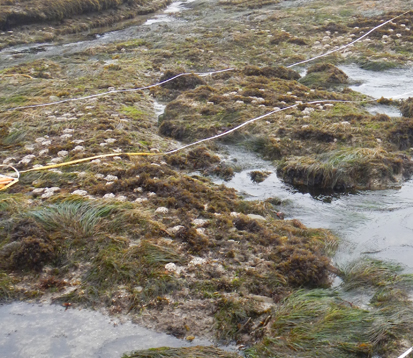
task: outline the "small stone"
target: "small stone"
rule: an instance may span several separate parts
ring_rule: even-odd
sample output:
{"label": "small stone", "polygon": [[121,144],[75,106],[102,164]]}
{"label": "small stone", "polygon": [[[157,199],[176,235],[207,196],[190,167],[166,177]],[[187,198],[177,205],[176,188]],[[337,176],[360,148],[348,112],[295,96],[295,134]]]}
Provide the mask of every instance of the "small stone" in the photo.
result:
{"label": "small stone", "polygon": [[376,139],[377,143],[382,143],[382,140],[379,138]]}
{"label": "small stone", "polygon": [[7,164],[11,163],[17,159],[14,157],[10,157],[6,158],[4,161],[3,159],[3,164]]}
{"label": "small stone", "polygon": [[45,188],[43,195],[42,194],[41,198],[45,199],[50,197],[53,196],[55,192],[60,190],[60,188],[56,187],[53,187],[49,188]]}
{"label": "small stone", "polygon": [[68,129],[64,129],[63,132],[63,133],[67,134],[68,133],[73,133],[74,131],[74,129],[66,128]]}
{"label": "small stone", "polygon": [[40,194],[44,192],[45,190],[45,188],[36,188],[31,192],[34,194]]}
{"label": "small stone", "polygon": [[203,265],[206,263],[206,259],[199,257],[195,257],[189,262],[188,266],[192,266]]}
{"label": "small stone", "polygon": [[107,143],[103,142],[99,144],[101,147],[104,147],[108,145]]}
{"label": "small stone", "polygon": [[175,272],[177,271],[177,267],[176,264],[171,262],[172,263],[169,263],[165,265],[165,269],[169,272]]}
{"label": "small stone", "polygon": [[152,192],[150,192],[146,195],[148,195],[148,197],[152,197],[156,196],[156,193]]}
{"label": "small stone", "polygon": [[72,134],[64,134],[59,137],[64,140],[68,139],[72,137]]}
{"label": "small stone", "polygon": [[196,232],[200,235],[206,235],[205,232],[205,228],[196,228]]}
{"label": "small stone", "polygon": [[42,144],[40,145],[47,146],[51,145],[51,141],[50,140],[46,140],[40,143]]}
{"label": "small stone", "polygon": [[33,159],[35,158],[35,155],[29,154],[31,155],[27,155],[20,160],[19,164],[29,164],[32,160]]}
{"label": "small stone", "polygon": [[111,193],[108,193],[104,195],[103,198],[106,199],[110,199],[115,198],[115,194]]}
{"label": "small stone", "polygon": [[119,195],[116,197],[116,201],[117,200],[121,202],[123,202],[127,201],[127,197],[123,195]]}
{"label": "small stone", "polygon": [[117,141],[115,140],[117,139],[111,138],[107,139],[104,141],[109,144],[111,144]]}
{"label": "small stone", "polygon": [[254,220],[262,221],[266,221],[266,218],[260,215],[254,214],[248,214],[247,217]]}
{"label": "small stone", "polygon": [[240,213],[235,212],[231,212],[230,215],[232,217],[236,218],[240,216]]}
{"label": "small stone", "polygon": [[71,151],[83,151],[86,149],[82,146],[77,146]]}
{"label": "small stone", "polygon": [[158,207],[155,211],[156,214],[167,214],[169,211],[169,209],[165,207]]}
{"label": "small stone", "polygon": [[44,149],[39,152],[39,156],[43,156],[47,154],[48,154],[49,150],[50,149]]}
{"label": "small stone", "polygon": [[42,137],[38,137],[40,138],[36,138],[35,141],[36,143],[40,143],[44,141],[46,138]]}
{"label": "small stone", "polygon": [[24,148],[29,151],[33,151],[34,150],[34,146],[32,145],[26,145]]}
{"label": "small stone", "polygon": [[51,159],[51,160],[50,162],[54,164],[59,163],[60,163],[64,160],[60,157],[55,158]]}
{"label": "small stone", "polygon": [[99,159],[94,159],[96,160],[92,160],[91,163],[97,164],[101,163],[101,160]]}
{"label": "small stone", "polygon": [[118,177],[114,175],[107,175],[107,176],[103,178],[107,181],[113,181],[118,180]]}
{"label": "small stone", "polygon": [[72,143],[79,144],[84,143],[84,140],[79,139],[77,140],[72,140]]}
{"label": "small stone", "polygon": [[76,190],[71,193],[73,195],[85,196],[88,195],[87,191],[83,190]]}
{"label": "small stone", "polygon": [[62,150],[63,151],[59,151],[57,154],[58,156],[62,158],[67,156],[69,153],[68,151]]}
{"label": "small stone", "polygon": [[108,186],[114,184],[114,182],[113,181],[109,181],[104,185]]}
{"label": "small stone", "polygon": [[87,173],[83,171],[84,172],[80,172],[77,174],[79,178],[83,178],[87,177]]}
{"label": "small stone", "polygon": [[142,203],[148,201],[148,199],[146,198],[138,198],[134,201],[137,203]]}
{"label": "small stone", "polygon": [[136,193],[137,192],[142,193],[143,192],[143,188],[141,187],[137,187],[139,188],[136,188],[132,191]]}
{"label": "small stone", "polygon": [[178,225],[173,227],[168,229],[168,232],[172,233],[170,234],[175,234],[179,232],[180,230],[185,228],[185,227],[181,225]]}
{"label": "small stone", "polygon": [[192,222],[192,224],[196,227],[204,227],[208,222],[208,220],[202,219],[198,218],[200,219],[194,219]]}

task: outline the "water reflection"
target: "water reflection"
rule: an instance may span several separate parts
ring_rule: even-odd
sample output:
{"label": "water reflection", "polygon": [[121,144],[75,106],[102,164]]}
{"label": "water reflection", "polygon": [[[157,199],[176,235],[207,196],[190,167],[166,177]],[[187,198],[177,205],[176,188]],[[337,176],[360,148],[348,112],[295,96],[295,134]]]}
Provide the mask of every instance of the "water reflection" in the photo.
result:
{"label": "water reflection", "polygon": [[192,343],[164,334],[154,332],[128,322],[122,324],[116,319],[108,317],[98,312],[89,310],[68,309],[55,305],[43,306],[20,302],[0,306],[0,320],[1,324],[0,341],[0,357],[27,358],[82,358],[86,357],[119,358],[127,351],[165,346],[174,347],[183,347],[195,345],[211,345],[210,341],[195,339]]}
{"label": "water reflection", "polygon": [[[413,181],[407,181],[400,190],[369,191],[328,196],[316,196],[298,191],[277,178],[276,169],[270,162],[262,160],[252,153],[240,148],[226,147],[228,154],[225,159],[230,163],[235,161],[240,170],[230,181],[226,182],[217,178],[215,182],[234,188],[244,195],[247,200],[264,200],[274,196],[283,200],[282,209],[286,214],[286,219],[297,218],[309,227],[320,227],[329,229],[342,238],[343,242],[335,258],[336,263],[344,264],[363,255],[386,260],[395,260],[406,266],[406,271],[413,272],[413,217]],[[248,173],[253,170],[263,170],[273,172],[270,176],[261,183],[253,183]]]}

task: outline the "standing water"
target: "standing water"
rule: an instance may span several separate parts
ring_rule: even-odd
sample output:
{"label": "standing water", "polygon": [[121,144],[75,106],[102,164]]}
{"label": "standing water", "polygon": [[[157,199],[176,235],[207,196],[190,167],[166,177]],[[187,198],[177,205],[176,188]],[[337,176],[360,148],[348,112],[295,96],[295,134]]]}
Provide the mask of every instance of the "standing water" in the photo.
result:
{"label": "standing water", "polygon": [[95,311],[87,310],[70,309],[66,310],[62,307],[55,305],[43,306],[20,302],[0,306],[0,320],[1,324],[0,345],[0,357],[21,358],[81,358],[85,357],[92,358],[120,358],[122,354],[129,351],[167,346],[172,347],[184,347],[196,345],[212,345],[209,341],[196,339],[191,343],[173,337],[169,335],[154,332],[129,322],[121,323],[114,319]]}
{"label": "standing water", "polygon": [[[247,200],[264,200],[275,196],[283,201],[283,210],[287,214],[287,218],[296,218],[302,221],[307,227],[320,227],[332,230],[335,234],[343,239],[342,243],[334,259],[336,264],[343,265],[362,256],[366,256],[377,259],[396,261],[405,266],[405,272],[413,272],[413,208],[413,180],[407,181],[400,190],[365,191],[354,194],[345,194],[338,196],[313,196],[308,193],[302,193],[281,181],[276,175],[276,168],[270,162],[262,160],[255,155],[239,148],[227,147],[229,161],[235,161],[240,171],[229,181],[216,180],[216,182],[234,188],[244,194]],[[395,69],[378,73],[361,69],[356,65],[340,67],[353,81],[357,81],[357,85],[352,85],[352,89],[377,98],[383,97],[394,97],[404,93],[403,99],[409,96],[406,92],[413,91],[411,80],[413,73],[413,69]],[[254,170],[261,170],[273,172],[266,180],[260,183],[254,183],[248,174]],[[386,107],[388,111],[398,111],[394,107],[385,106],[384,111],[382,106],[377,105],[375,109],[376,113],[386,113]]]}

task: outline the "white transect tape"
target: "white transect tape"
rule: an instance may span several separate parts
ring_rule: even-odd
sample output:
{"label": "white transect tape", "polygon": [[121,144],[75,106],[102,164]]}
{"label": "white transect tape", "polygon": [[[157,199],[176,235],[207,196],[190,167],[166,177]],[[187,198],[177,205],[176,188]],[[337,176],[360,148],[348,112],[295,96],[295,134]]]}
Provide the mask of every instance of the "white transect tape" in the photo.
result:
{"label": "white transect tape", "polygon": [[214,136],[203,139],[189,144],[167,152],[162,154],[171,154],[193,146],[225,136],[249,124],[269,116],[279,112],[294,108],[300,105],[306,105],[326,103],[350,103],[371,102],[375,102],[375,100],[361,101],[332,100],[316,100],[318,101],[304,102],[306,103],[297,104],[280,109],[275,110],[249,120],[229,130]]}
{"label": "white transect tape", "polygon": [[[7,109],[5,111],[19,110],[24,109],[42,107],[58,104],[77,101],[100,97],[106,95],[117,93],[131,92],[136,91],[147,89],[158,86],[171,81],[177,78],[182,76],[191,75],[192,73],[186,73],[182,73],[164,81],[150,85],[138,88],[123,90],[116,90],[110,91],[88,96],[63,100],[59,101],[42,104],[24,106]],[[350,46],[366,37],[374,31],[382,27],[396,19],[401,17],[410,12],[412,10],[409,10],[375,27],[362,36],[353,41],[348,44],[341,47],[335,50],[332,50],[318,56],[286,66],[288,68],[313,61],[320,58],[327,56],[331,54],[342,50]],[[203,73],[193,73],[202,77],[210,75],[234,70],[234,68],[229,68],[220,70]]]}
{"label": "white transect tape", "polygon": [[400,356],[397,358],[404,358],[408,356],[413,350],[413,347],[411,348],[404,353]]}
{"label": "white transect tape", "polygon": [[316,59],[318,59],[327,56],[331,54],[342,50],[350,46],[366,37],[374,31],[382,27],[396,19],[403,16],[411,11],[412,10],[409,10],[404,13],[393,18],[377,26],[370,30],[365,34],[353,41],[346,45],[344,45],[338,49],[332,50],[318,56],[302,61],[301,61],[285,67],[289,68],[302,64],[310,62]]}
{"label": "white transect tape", "polygon": [[68,99],[52,102],[41,104],[24,106],[11,108],[6,110],[7,111],[18,110],[32,108],[42,107],[54,105],[64,103],[78,101],[95,98],[103,96],[110,94],[132,92],[148,89],[159,86],[182,76],[186,76],[194,74],[203,77],[215,74],[235,70],[232,68],[229,68],[220,70],[201,73],[182,73],[175,76],[164,81],[160,82],[150,85],[133,89],[115,90],[104,92],[97,94],[81,97]]}

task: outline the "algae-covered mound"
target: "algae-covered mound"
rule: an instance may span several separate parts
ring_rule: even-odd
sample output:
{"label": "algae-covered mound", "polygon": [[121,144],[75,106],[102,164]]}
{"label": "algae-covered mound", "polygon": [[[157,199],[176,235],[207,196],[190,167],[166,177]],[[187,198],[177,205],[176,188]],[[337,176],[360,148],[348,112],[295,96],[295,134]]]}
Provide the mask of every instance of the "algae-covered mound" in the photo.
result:
{"label": "algae-covered mound", "polygon": [[59,21],[79,15],[92,13],[112,9],[128,8],[132,11],[128,15],[143,13],[150,11],[152,5],[152,12],[166,5],[170,1],[162,1],[156,0],[149,2],[141,0],[128,1],[126,0],[84,0],[80,1],[72,0],[48,0],[44,1],[38,0],[33,0],[25,1],[23,4],[13,0],[0,0],[0,29],[5,30],[9,30],[14,27],[19,26],[36,23],[44,23],[52,21]]}
{"label": "algae-covered mound", "polygon": [[238,354],[227,352],[214,347],[194,346],[196,347],[180,348],[171,348],[167,347],[131,352],[133,353],[124,354],[122,358],[236,358],[240,357]]}
{"label": "algae-covered mound", "polygon": [[256,66],[247,66],[243,69],[243,73],[248,76],[262,76],[270,78],[278,78],[288,80],[296,80],[300,79],[300,75],[296,71],[286,68],[282,66],[274,67],[268,67],[260,68]]}
{"label": "algae-covered mound", "polygon": [[367,148],[356,148],[352,149],[339,150],[321,154],[311,157],[296,157],[288,158],[281,162],[277,169],[277,173],[285,181],[294,185],[333,189],[341,191],[355,189],[381,189],[393,186],[400,186],[402,178],[408,178],[412,172],[412,162],[405,156],[401,155],[399,156],[391,154],[381,149],[376,150]]}
{"label": "algae-covered mound", "polygon": [[401,105],[400,110],[402,114],[404,117],[413,118],[413,98],[410,98],[409,96],[409,98],[403,101]]}
{"label": "algae-covered mound", "polygon": [[348,81],[348,76],[344,72],[333,65],[328,63],[322,63],[313,65],[308,68],[306,76],[301,79],[300,82],[308,86],[317,87],[328,87],[333,85],[342,84],[346,84]]}

